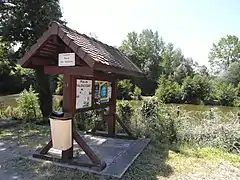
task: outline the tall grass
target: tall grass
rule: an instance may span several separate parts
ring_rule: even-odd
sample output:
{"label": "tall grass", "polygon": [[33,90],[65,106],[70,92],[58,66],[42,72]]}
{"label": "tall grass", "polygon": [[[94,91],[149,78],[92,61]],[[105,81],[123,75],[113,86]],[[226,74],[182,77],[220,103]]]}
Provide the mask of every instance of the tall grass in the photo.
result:
{"label": "tall grass", "polygon": [[167,106],[164,104],[153,99],[143,101],[141,106],[139,108],[135,108],[131,117],[131,127],[136,135],[141,137],[142,136],[151,138],[155,142],[159,142],[172,144],[174,143],[185,144],[189,144],[200,147],[210,146],[222,149],[228,152],[233,152],[240,153],[240,125],[239,114],[231,112],[225,113],[221,112],[216,108],[214,108],[209,111],[186,111],[182,110],[175,106]]}

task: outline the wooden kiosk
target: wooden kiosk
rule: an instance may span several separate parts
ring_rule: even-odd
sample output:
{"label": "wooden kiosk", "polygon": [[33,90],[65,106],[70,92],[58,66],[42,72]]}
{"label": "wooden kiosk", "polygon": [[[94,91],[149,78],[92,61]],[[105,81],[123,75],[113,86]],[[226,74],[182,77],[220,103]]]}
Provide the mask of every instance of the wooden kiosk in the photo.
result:
{"label": "wooden kiosk", "polygon": [[[89,37],[56,22],[52,22],[48,30],[44,33],[24,56],[21,60],[21,65],[26,68],[41,68],[47,74],[64,74],[63,97],[63,110],[64,114],[63,118],[71,120],[72,132],[72,137],[91,160],[92,164],[81,162],[75,162],[73,156],[73,140],[70,148],[62,151],[62,155],[60,159],[57,159],[47,154],[49,149],[53,147],[52,139],[39,153],[33,154],[34,157],[52,161],[65,162],[76,165],[96,167],[101,171],[105,166],[105,162],[102,162],[96,154],[92,150],[76,131],[73,124],[73,115],[78,112],[109,107],[108,113],[102,119],[89,133],[96,134],[99,127],[105,123],[107,123],[107,131],[104,135],[111,137],[117,137],[115,130],[116,121],[118,122],[129,136],[132,137],[131,131],[118,117],[116,113],[116,82],[120,79],[126,79],[134,77],[142,77],[143,75],[140,69],[117,49],[107,45],[95,39]],[[59,135],[61,136],[61,131]]]}

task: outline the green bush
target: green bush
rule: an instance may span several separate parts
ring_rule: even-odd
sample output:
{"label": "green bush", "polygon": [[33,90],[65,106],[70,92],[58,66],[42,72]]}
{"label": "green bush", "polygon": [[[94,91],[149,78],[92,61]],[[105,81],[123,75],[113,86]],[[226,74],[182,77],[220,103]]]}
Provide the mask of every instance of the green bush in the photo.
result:
{"label": "green bush", "polygon": [[141,94],[142,92],[140,88],[136,86],[135,86],[133,94],[134,99],[137,100],[142,100]]}
{"label": "green bush", "polygon": [[183,97],[184,101],[188,103],[199,104],[201,100],[204,100],[207,96],[208,98],[211,88],[211,84],[209,79],[205,76],[196,75],[193,77],[187,76],[184,80],[182,85]]}
{"label": "green bush", "polygon": [[213,97],[221,104],[219,105],[228,106],[232,106],[234,101],[237,97],[237,89],[231,84],[225,83],[227,82],[223,82],[219,81],[221,82],[217,82],[214,84]]}
{"label": "green bush", "polygon": [[182,102],[182,96],[183,94],[181,88],[179,84],[168,79],[163,76],[161,76],[159,80],[159,85],[156,91],[155,96],[160,100],[163,102],[168,103],[178,103]]}
{"label": "green bush", "polygon": [[59,75],[57,78],[57,87],[55,93],[58,95],[62,95],[63,93],[63,75]]}
{"label": "green bush", "polygon": [[117,85],[117,99],[124,100],[130,100],[131,98],[132,93],[133,89],[132,90],[133,86],[133,85],[130,80],[121,80],[123,81],[119,81]]}
{"label": "green bush", "polygon": [[148,100],[144,100],[140,109],[141,115],[145,118],[153,117],[157,117],[158,105],[158,101],[157,103],[156,99],[150,99]]}
{"label": "green bush", "polygon": [[[83,130],[84,131],[92,129],[99,120],[101,120],[97,111],[95,110],[91,110],[93,111],[82,112],[76,113],[74,119],[76,125],[79,130]],[[103,129],[98,129],[101,130]],[[103,128],[102,126],[101,128]]]}
{"label": "green bush", "polygon": [[27,121],[34,120],[35,118],[35,120],[41,116],[41,113],[38,100],[38,95],[32,87],[32,85],[27,92],[27,90],[25,90],[22,92],[21,92],[19,97],[17,100],[17,106],[19,109],[21,118]]}
{"label": "green bush", "polygon": [[237,97],[233,102],[233,106],[238,107],[240,107],[240,97]]}
{"label": "green bush", "polygon": [[131,119],[133,111],[133,109],[131,105],[128,101],[119,101],[121,102],[117,102],[117,111],[119,115],[119,116],[125,124],[129,127],[131,127]]}
{"label": "green bush", "polygon": [[150,100],[147,100],[143,101],[142,105],[139,109],[135,109],[134,112],[132,120],[133,126],[133,132],[139,137],[146,137],[151,138],[152,142],[155,143],[160,143],[158,142],[167,143],[172,143],[176,140],[175,135],[174,122],[172,116],[171,117],[169,113],[174,114],[173,111],[168,108],[163,103],[159,102],[154,99]]}

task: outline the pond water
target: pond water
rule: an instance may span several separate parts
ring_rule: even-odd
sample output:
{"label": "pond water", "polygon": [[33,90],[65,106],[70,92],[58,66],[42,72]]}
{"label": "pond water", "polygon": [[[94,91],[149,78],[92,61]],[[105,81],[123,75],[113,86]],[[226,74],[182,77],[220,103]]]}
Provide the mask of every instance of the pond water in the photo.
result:
{"label": "pond water", "polygon": [[[238,107],[233,107],[219,106],[201,105],[183,104],[169,104],[169,106],[173,105],[176,106],[180,106],[180,110],[181,109],[188,111],[208,111],[212,108],[217,108],[221,111],[225,113],[226,112],[231,112],[229,111],[235,112],[240,111],[240,108]],[[4,103],[6,107],[9,106],[16,106],[16,99],[17,99],[19,95],[17,94],[13,94],[15,95],[0,96],[0,105],[2,101]],[[133,104],[135,104],[137,106],[138,103],[134,102]],[[60,97],[56,97],[54,98],[58,98]]]}
{"label": "pond water", "polygon": [[230,112],[235,112],[240,111],[240,108],[239,107],[235,107],[219,106],[204,105],[200,105],[186,104],[170,104],[172,105],[176,105],[180,106],[181,109],[188,111],[208,111],[212,108],[216,108],[221,111],[225,113],[229,112],[232,111]]}

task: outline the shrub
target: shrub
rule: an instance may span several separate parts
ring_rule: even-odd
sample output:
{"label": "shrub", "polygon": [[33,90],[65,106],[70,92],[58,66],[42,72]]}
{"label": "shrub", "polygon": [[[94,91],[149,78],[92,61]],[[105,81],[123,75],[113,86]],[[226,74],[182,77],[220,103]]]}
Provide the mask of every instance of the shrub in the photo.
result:
{"label": "shrub", "polygon": [[182,96],[183,94],[181,88],[179,84],[168,79],[163,76],[159,78],[159,85],[157,89],[155,94],[157,98],[163,102],[168,103],[180,103],[182,100]]}
{"label": "shrub", "polygon": [[12,118],[12,107],[10,106],[8,106],[3,112],[4,117],[10,119],[8,118]]}
{"label": "shrub", "polygon": [[135,100],[142,100],[141,93],[141,89],[139,87],[135,86],[133,95]]}
{"label": "shrub", "polygon": [[211,84],[209,79],[208,78],[208,77],[197,75],[193,76],[195,77],[191,77],[189,76],[185,78],[182,85],[183,95],[183,99],[188,103],[199,104],[200,100],[204,100],[207,96],[208,98],[211,88]]}
{"label": "shrub", "polygon": [[40,117],[41,113],[38,100],[38,95],[32,87],[32,85],[27,92],[27,89],[20,93],[20,97],[17,100],[17,107],[18,107],[21,114],[20,113],[21,118],[26,120],[27,121],[35,119],[39,117]]}
{"label": "shrub", "polygon": [[63,93],[63,75],[59,75],[57,78],[57,87],[55,93],[58,95],[62,95]]}
{"label": "shrub", "polygon": [[214,97],[220,104],[221,105],[227,106],[231,106],[233,105],[233,101],[236,99],[237,89],[231,84],[229,84],[225,82],[216,82],[214,86],[214,90],[213,93],[214,93]]}
{"label": "shrub", "polygon": [[157,116],[158,106],[158,101],[157,103],[156,99],[150,99],[148,100],[144,100],[141,107],[140,112],[141,110],[141,114],[144,118],[155,117]]}
{"label": "shrub", "polygon": [[133,111],[133,109],[131,105],[128,101],[122,101],[117,103],[117,107],[118,113],[120,117],[127,126],[130,127],[131,125],[131,119]]}
{"label": "shrub", "polygon": [[130,80],[121,80],[123,81],[119,81],[117,85],[117,99],[126,100],[130,100],[131,98],[133,85]]}
{"label": "shrub", "polygon": [[182,114],[177,123],[175,123],[176,135],[178,141],[182,143],[189,143],[200,146],[211,146],[223,149],[230,152],[240,152],[240,123],[236,114],[230,113],[232,112],[226,114],[221,112],[214,108],[211,112],[211,116],[207,116],[206,112],[201,112],[202,116],[197,121],[191,112],[191,114],[186,112]]}
{"label": "shrub", "polygon": [[206,146],[210,146],[222,149],[229,152],[235,152],[240,153],[240,128],[239,113],[234,113],[230,112],[228,113],[222,112],[217,108],[212,108],[211,111],[185,111],[183,110],[178,114],[179,109],[173,105],[172,106],[163,104],[160,102],[156,102],[156,99],[151,101],[143,101],[140,108],[135,109],[131,119],[133,131],[137,136],[142,137],[142,136],[151,138],[153,142],[158,142],[173,144],[171,143],[184,144],[189,144],[198,147]]}
{"label": "shrub", "polygon": [[154,99],[150,100],[144,100],[141,107],[140,108],[135,110],[134,113],[132,121],[134,125],[133,126],[133,131],[137,136],[142,137],[146,137],[151,138],[152,142],[155,143],[160,143],[158,142],[167,143],[171,143],[176,139],[175,136],[174,122],[172,116],[170,116],[170,113],[173,114],[172,110],[164,104]]}
{"label": "shrub", "polygon": [[94,111],[80,112],[75,114],[74,120],[76,125],[79,130],[89,130],[94,127],[94,126],[100,119],[98,114],[97,111],[93,110]]}

